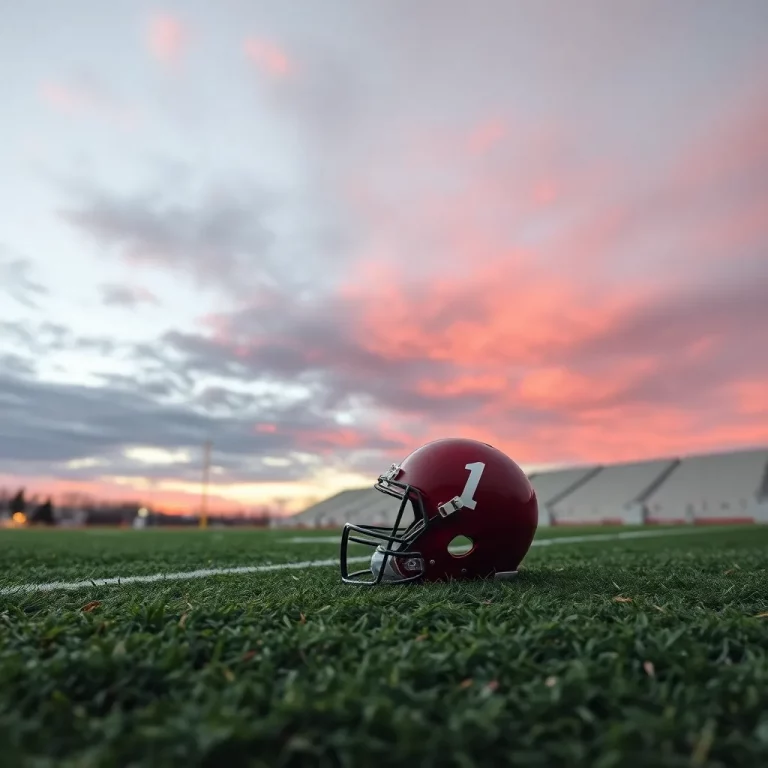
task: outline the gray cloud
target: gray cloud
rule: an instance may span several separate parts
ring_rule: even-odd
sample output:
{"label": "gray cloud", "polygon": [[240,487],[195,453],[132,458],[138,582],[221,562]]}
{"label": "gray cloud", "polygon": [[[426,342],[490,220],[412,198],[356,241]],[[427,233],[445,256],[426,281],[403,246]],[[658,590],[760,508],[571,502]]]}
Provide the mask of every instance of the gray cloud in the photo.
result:
{"label": "gray cloud", "polygon": [[[6,473],[50,475],[72,479],[93,479],[103,475],[122,475],[155,478],[199,480],[199,461],[194,458],[190,465],[154,466],[124,458],[122,449],[133,446],[188,451],[196,457],[204,440],[211,439],[215,442],[215,464],[224,470],[215,476],[216,482],[250,482],[258,480],[291,480],[307,476],[307,464],[296,460],[293,454],[336,448],[337,459],[355,450],[336,443],[338,429],[331,415],[322,413],[307,402],[288,404],[273,396],[250,395],[221,386],[204,388],[184,405],[159,402],[156,395],[168,395],[172,388],[151,382],[142,384],[115,377],[101,388],[48,383],[18,377],[5,370],[0,373],[0,422],[2,426],[0,457]],[[369,432],[362,437],[365,446],[377,451],[391,449],[398,444]],[[92,458],[107,460],[108,466],[65,467],[66,462]],[[285,458],[284,467],[262,462],[265,457]],[[259,424],[269,425],[269,431],[259,431]]]}
{"label": "gray cloud", "polygon": [[62,351],[85,351],[96,352],[105,356],[113,354],[119,346],[112,338],[101,336],[83,336],[77,334],[62,324],[49,321],[34,322],[14,321],[0,321],[0,339],[23,348],[34,357],[43,357],[50,353]]}
{"label": "gray cloud", "polygon": [[[33,376],[37,370],[34,361],[19,355],[10,353],[0,353],[0,369],[9,373],[15,376],[24,377]],[[2,326],[0,326],[0,332],[2,332]]]}
{"label": "gray cloud", "polygon": [[178,372],[171,369],[159,369],[148,364],[141,358],[135,355],[136,371],[132,375],[112,373],[103,373],[97,374],[97,378],[106,386],[114,389],[142,394],[161,402],[171,401],[189,397],[193,391],[194,387],[186,377],[179,377]]}
{"label": "gray cloud", "polygon": [[13,299],[20,304],[28,308],[37,309],[41,301],[48,293],[47,288],[31,276],[34,270],[32,260],[17,255],[4,246],[0,245],[0,291],[4,291]]}
{"label": "gray cloud", "polygon": [[176,197],[161,189],[131,196],[119,196],[100,190],[84,193],[82,202],[61,212],[65,220],[104,247],[112,248],[128,261],[167,267],[189,274],[203,287],[216,286],[231,289],[253,284],[253,273],[260,271],[268,261],[273,237],[264,220],[273,204],[264,191],[249,183],[213,185],[201,191],[187,189]]}
{"label": "gray cloud", "polygon": [[152,292],[145,288],[120,284],[105,284],[100,287],[102,300],[105,305],[130,309],[134,308],[143,304],[155,305],[159,304],[159,300]]}
{"label": "gray cloud", "polygon": [[[193,281],[197,288],[222,292],[228,297],[249,300],[289,286],[297,294],[311,292],[328,283],[328,264],[333,264],[332,276],[352,252],[356,230],[326,195],[282,191],[274,186],[268,187],[248,175],[234,173],[216,180],[183,163],[168,160],[151,164],[154,182],[135,194],[118,193],[110,189],[87,187],[78,182],[63,184],[77,202],[59,211],[64,221],[112,255],[134,266],[166,269]],[[140,298],[134,289],[129,297],[126,287],[109,286],[105,291],[105,303],[123,304]]]}

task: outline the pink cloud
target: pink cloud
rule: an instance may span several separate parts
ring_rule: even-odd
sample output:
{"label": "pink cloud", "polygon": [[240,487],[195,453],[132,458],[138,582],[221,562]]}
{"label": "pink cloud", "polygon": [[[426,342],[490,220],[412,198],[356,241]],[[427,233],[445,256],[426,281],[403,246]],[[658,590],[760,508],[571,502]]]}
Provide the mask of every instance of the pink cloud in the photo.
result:
{"label": "pink cloud", "polygon": [[174,63],[180,60],[184,53],[189,41],[189,33],[182,21],[176,16],[166,13],[160,13],[152,16],[147,27],[146,36],[147,44],[152,55],[158,60],[164,63]]}
{"label": "pink cloud", "polygon": [[297,430],[294,434],[297,444],[304,450],[324,455],[329,455],[340,450],[362,449],[366,447],[364,437],[360,432],[350,428],[339,428],[331,430]]}
{"label": "pink cloud", "polygon": [[731,390],[734,396],[740,413],[751,417],[755,417],[764,420],[768,420],[768,381],[763,380],[749,380],[739,381],[734,384]]}
{"label": "pink cloud", "polygon": [[533,198],[536,203],[543,206],[553,203],[558,199],[558,186],[556,181],[549,179],[543,179],[535,183],[533,190]]}
{"label": "pink cloud", "polygon": [[[760,168],[768,170],[768,154],[757,139],[723,161],[719,138],[709,135],[690,150],[713,157],[704,186],[689,186],[686,170],[692,162],[686,154],[664,175],[634,190],[621,164],[581,167],[552,160],[561,155],[550,134],[540,162],[511,163],[502,152],[492,165],[470,171],[460,163],[455,141],[442,135],[406,161],[386,154],[346,186],[369,231],[375,232],[334,298],[334,307],[345,306],[355,344],[391,367],[393,392],[383,394],[399,414],[412,407],[411,435],[414,442],[447,433],[485,435],[526,461],[611,460],[734,447],[768,439],[768,429],[744,417],[764,407],[760,392],[768,390],[768,371],[744,342],[745,333],[768,324],[767,275],[752,258],[753,277],[721,271],[737,253],[766,244],[765,187],[757,184]],[[408,185],[394,192],[380,186],[376,174],[383,167],[409,167]],[[494,125],[477,130],[473,147],[480,153],[494,146],[503,133]],[[745,189],[744,199],[722,197],[716,217],[704,213],[726,178],[731,189]],[[456,184],[423,186],[421,174],[436,179],[435,169],[449,168]],[[516,237],[534,224],[541,233],[535,246],[518,247]],[[764,118],[758,109],[739,131],[752,137]],[[668,238],[674,236],[675,249],[654,249],[653,237]],[[510,139],[537,158],[536,141]],[[378,368],[359,378],[378,390]],[[750,385],[728,390],[746,376]],[[428,371],[411,379],[409,369]],[[702,252],[702,231],[710,250]],[[438,243],[433,249],[416,243]]]}
{"label": "pink cloud", "polygon": [[284,50],[277,44],[268,40],[250,37],[245,40],[244,51],[246,58],[268,74],[275,77],[287,77],[295,71],[295,64]]}
{"label": "pink cloud", "polygon": [[469,150],[473,154],[481,155],[487,153],[503,140],[507,133],[503,122],[499,119],[491,119],[481,123],[473,130],[468,139]]}

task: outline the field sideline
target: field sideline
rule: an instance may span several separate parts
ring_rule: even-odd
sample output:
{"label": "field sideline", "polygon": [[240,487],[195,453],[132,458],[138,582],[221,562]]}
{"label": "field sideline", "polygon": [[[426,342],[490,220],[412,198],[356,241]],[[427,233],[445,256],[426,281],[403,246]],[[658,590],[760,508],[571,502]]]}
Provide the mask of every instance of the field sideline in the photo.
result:
{"label": "field sideline", "polygon": [[[768,527],[629,530],[542,529],[517,581],[363,589],[340,585],[337,564],[338,540],[326,532],[259,531],[0,531],[0,750],[8,764],[46,766],[170,765],[199,766],[412,765],[435,766],[768,766]],[[168,580],[168,574],[205,574]]]}

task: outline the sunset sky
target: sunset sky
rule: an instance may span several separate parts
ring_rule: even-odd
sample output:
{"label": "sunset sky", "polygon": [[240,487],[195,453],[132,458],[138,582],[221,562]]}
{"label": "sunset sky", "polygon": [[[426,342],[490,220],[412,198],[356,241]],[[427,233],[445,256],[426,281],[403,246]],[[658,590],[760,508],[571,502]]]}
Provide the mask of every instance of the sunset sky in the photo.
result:
{"label": "sunset sky", "polygon": [[768,1],[708,1],[336,0],[177,2],[71,0],[65,3],[5,3],[0,26],[0,439],[0,486],[40,493],[84,489],[98,496],[193,508],[198,504],[202,444],[213,440],[212,505],[218,509],[270,505],[289,512],[346,487],[369,484],[390,464],[431,438],[462,435],[494,443],[527,468],[700,452],[768,444]]}

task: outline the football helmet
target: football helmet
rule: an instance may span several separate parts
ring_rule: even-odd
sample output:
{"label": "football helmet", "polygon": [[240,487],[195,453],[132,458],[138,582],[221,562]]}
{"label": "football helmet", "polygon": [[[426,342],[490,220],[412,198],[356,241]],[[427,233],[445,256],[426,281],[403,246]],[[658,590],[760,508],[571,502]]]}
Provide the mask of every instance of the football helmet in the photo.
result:
{"label": "football helmet", "polygon": [[[446,438],[428,443],[413,452],[378,478],[374,489],[401,500],[393,527],[346,523],[342,533],[340,559],[342,581],[351,584],[375,585],[381,583],[426,582],[494,577],[500,579],[513,577],[530,547],[538,525],[538,506],[536,494],[526,475],[515,462],[501,451],[487,444],[470,439]],[[368,569],[349,572],[349,542],[375,547]],[[458,537],[466,537],[472,543],[468,551],[459,552],[450,544]],[[406,511],[409,505],[413,513],[413,522],[407,522]]]}

